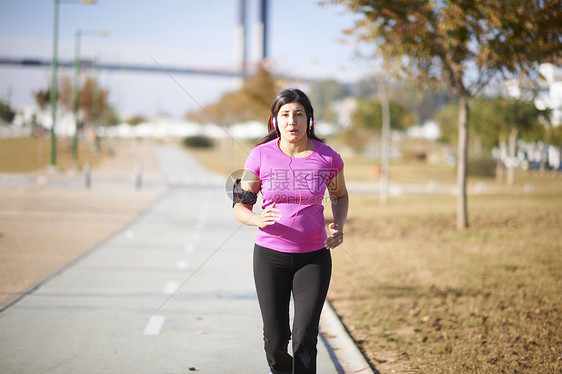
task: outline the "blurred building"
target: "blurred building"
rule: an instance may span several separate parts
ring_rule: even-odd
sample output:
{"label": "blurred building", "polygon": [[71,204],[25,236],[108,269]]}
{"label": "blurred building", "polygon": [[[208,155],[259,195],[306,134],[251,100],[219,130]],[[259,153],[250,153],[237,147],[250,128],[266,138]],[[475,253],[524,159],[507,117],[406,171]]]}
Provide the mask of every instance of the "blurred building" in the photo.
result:
{"label": "blurred building", "polygon": [[[506,146],[494,150],[494,157],[498,158],[505,164],[512,163],[525,169],[542,169],[562,170],[562,153],[559,145],[547,144],[541,141],[530,143],[526,143],[520,140],[517,143],[516,155],[513,160],[507,155],[508,151]],[[538,83],[539,89],[534,99],[535,107],[540,110],[551,109],[551,122],[554,127],[562,125],[562,68],[553,64],[547,63],[539,64],[539,71],[541,75],[541,79]],[[518,80],[512,80],[505,83],[508,95],[515,98],[531,99],[532,91],[524,89]]]}
{"label": "blurred building", "polygon": [[551,64],[541,64],[539,68],[540,72],[544,79],[540,83],[540,88],[537,96],[535,99],[535,105],[539,110],[550,109],[552,110],[552,124],[555,126],[559,126],[562,122],[562,68]]}

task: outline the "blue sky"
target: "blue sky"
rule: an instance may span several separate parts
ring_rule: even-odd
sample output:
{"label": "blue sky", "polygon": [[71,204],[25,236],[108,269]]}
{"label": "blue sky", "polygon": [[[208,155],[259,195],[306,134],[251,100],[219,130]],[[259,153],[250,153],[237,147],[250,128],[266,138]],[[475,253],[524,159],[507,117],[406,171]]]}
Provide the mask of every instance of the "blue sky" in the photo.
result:
{"label": "blue sky", "polygon": [[[155,65],[154,59],[163,66],[228,69],[234,69],[234,36],[238,0],[99,0],[93,5],[72,4],[61,0],[59,28],[59,59],[69,61],[74,57],[74,36],[76,30],[109,30],[109,36],[102,38],[86,35],[81,38],[81,58],[97,58],[108,63]],[[320,7],[315,0],[270,0],[269,17],[269,56],[273,63],[273,71],[318,79],[333,78],[345,82],[354,81],[368,75],[372,68],[371,63],[357,57],[358,47],[349,41],[344,43],[343,29],[352,26],[354,16],[341,7]],[[161,112],[180,117],[188,111],[217,100],[223,92],[234,90],[238,84],[235,79],[216,77],[201,77],[190,75],[174,75],[174,80],[165,74],[128,72],[101,73],[100,81],[111,91],[110,101],[126,116],[137,114],[153,115]],[[29,58],[34,57],[50,59],[52,55],[53,14],[53,0],[0,0],[0,57]],[[50,82],[51,68],[31,68],[0,66],[0,98],[8,101],[15,107],[34,104],[30,91],[47,88]],[[247,30],[248,56],[249,62],[256,62],[254,27],[257,20],[258,0],[248,0]],[[72,76],[72,70],[60,69],[59,75]]]}

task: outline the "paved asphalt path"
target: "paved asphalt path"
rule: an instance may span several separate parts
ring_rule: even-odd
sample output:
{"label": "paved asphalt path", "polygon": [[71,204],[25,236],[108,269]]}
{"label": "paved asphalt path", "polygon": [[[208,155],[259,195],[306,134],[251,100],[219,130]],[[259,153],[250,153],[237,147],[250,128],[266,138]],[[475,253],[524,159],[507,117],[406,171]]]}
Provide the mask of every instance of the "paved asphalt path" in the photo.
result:
{"label": "paved asphalt path", "polygon": [[[164,178],[169,187],[168,192],[135,221],[50,278],[36,289],[0,314],[0,374],[73,373],[205,373],[264,374],[268,371],[263,350],[261,323],[252,277],[252,246],[256,229],[241,225],[233,219],[230,202],[225,192],[223,178],[209,174],[180,149],[162,147],[158,151]],[[321,339],[319,345],[319,374],[338,373]]]}

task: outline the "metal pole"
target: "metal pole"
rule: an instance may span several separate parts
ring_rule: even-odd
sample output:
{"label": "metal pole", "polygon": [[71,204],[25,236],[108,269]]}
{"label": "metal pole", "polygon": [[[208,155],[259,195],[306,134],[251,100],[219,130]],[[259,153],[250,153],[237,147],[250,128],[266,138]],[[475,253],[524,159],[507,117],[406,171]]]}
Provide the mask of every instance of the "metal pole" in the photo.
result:
{"label": "metal pole", "polygon": [[261,0],[259,3],[260,7],[258,17],[259,17],[258,22],[255,29],[256,44],[257,52],[257,58],[259,59],[259,63],[263,63],[268,56],[267,43],[267,31],[268,27],[267,20],[267,7],[268,3],[267,0]]}
{"label": "metal pole", "polygon": [[100,102],[100,89],[98,85],[98,81],[99,65],[98,58],[95,58],[94,63],[94,80],[93,85],[94,83],[93,112],[94,128],[95,134],[94,149],[97,153],[100,149],[100,145],[98,133],[99,120]]}
{"label": "metal pole", "polygon": [[59,0],[54,0],[54,12],[53,35],[52,69],[52,78],[50,95],[52,122],[50,134],[51,136],[51,148],[50,167],[56,167],[56,136],[55,132],[56,122],[57,88],[57,72],[58,36]]}
{"label": "metal pole", "polygon": [[[50,166],[54,169],[56,166],[56,135],[55,131],[56,125],[57,95],[57,81],[58,59],[58,45],[59,23],[59,8],[60,0],[54,0],[53,44],[52,59],[52,78],[50,96],[52,123],[50,134],[51,138],[51,149]],[[95,0],[83,0],[79,3],[86,4],[91,4],[95,3]]]}
{"label": "metal pole", "polygon": [[85,185],[85,187],[89,189],[91,186],[91,168],[89,163],[86,163],[84,166]]}
{"label": "metal pole", "polygon": [[135,163],[134,168],[134,173],[135,185],[136,189],[140,190],[142,187],[142,178],[143,168],[142,161],[137,160]]}
{"label": "metal pole", "polygon": [[73,162],[77,165],[78,159],[78,141],[79,119],[79,93],[80,87],[79,82],[80,60],[80,48],[81,30],[77,30],[75,34],[75,49],[74,72],[74,88],[73,103],[75,126],[75,130],[73,138],[72,152],[73,154]]}
{"label": "metal pole", "polygon": [[247,0],[239,0],[239,12],[237,20],[237,25],[235,29],[234,49],[235,55],[235,69],[239,69],[245,76],[247,61],[247,56],[246,49],[247,51],[246,40],[246,4]]}
{"label": "metal pole", "polygon": [[262,45],[261,44],[262,55],[259,57],[263,60],[267,59],[269,54],[268,47],[268,42],[267,37],[269,25],[268,27],[268,0],[261,0],[260,5],[260,21],[263,28],[262,30],[262,41],[261,39]]}

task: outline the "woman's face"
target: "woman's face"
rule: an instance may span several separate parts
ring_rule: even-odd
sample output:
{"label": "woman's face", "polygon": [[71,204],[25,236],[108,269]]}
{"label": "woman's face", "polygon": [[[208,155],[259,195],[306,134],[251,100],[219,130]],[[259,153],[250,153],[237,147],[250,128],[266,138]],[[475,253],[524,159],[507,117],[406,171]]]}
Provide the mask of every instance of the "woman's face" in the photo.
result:
{"label": "woman's face", "polygon": [[277,115],[277,122],[281,138],[292,143],[297,143],[307,138],[307,116],[304,108],[301,104],[294,102],[296,103],[288,103],[282,106],[281,107]]}

